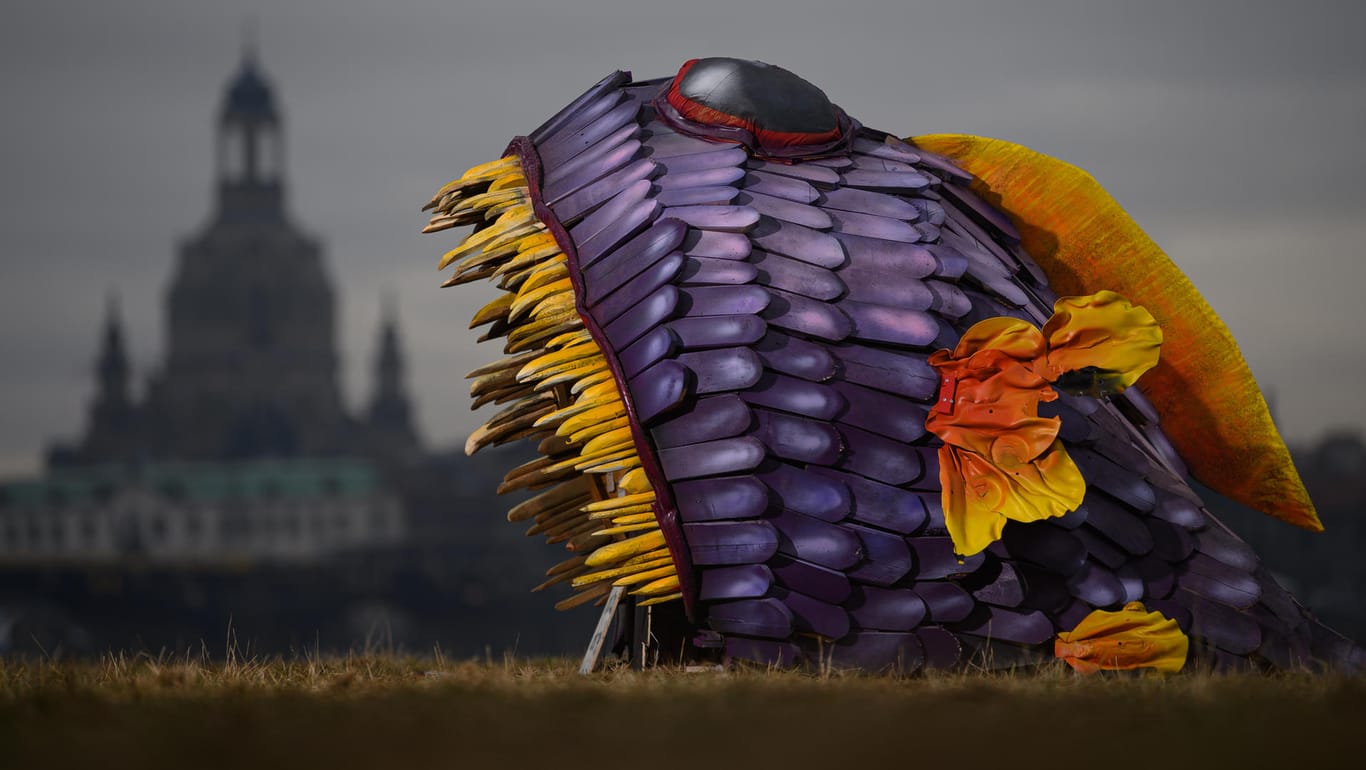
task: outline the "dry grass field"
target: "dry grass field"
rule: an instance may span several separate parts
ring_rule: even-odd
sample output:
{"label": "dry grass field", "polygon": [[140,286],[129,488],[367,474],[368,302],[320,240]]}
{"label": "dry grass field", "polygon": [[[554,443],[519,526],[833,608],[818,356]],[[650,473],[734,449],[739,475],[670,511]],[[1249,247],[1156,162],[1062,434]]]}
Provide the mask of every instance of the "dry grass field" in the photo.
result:
{"label": "dry grass field", "polygon": [[358,656],[331,660],[200,661],[118,657],[90,663],[0,661],[0,768],[562,768],[583,766],[649,768],[1018,768],[1298,768],[1366,767],[1366,678],[1287,676],[1076,677],[1064,668],[1026,674],[961,673],[895,678],[748,671],[612,670],[580,678],[572,661],[459,662],[386,656]]}

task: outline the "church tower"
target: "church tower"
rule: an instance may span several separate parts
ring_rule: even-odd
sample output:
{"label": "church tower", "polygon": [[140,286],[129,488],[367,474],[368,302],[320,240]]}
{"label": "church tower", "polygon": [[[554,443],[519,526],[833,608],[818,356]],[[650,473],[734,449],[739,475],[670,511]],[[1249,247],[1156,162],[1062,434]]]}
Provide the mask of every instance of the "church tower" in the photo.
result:
{"label": "church tower", "polygon": [[135,454],[137,450],[138,428],[137,411],[129,387],[131,371],[125,344],[117,297],[111,294],[107,302],[106,318],[95,366],[96,394],[89,407],[88,430],[79,454],[96,457]]}
{"label": "church tower", "polygon": [[400,344],[397,316],[392,301],[385,301],[380,327],[377,352],[374,361],[374,387],[366,415],[366,421],[371,443],[377,453],[398,458],[410,458],[420,451],[420,443],[413,424],[412,411],[405,384],[405,364]]}

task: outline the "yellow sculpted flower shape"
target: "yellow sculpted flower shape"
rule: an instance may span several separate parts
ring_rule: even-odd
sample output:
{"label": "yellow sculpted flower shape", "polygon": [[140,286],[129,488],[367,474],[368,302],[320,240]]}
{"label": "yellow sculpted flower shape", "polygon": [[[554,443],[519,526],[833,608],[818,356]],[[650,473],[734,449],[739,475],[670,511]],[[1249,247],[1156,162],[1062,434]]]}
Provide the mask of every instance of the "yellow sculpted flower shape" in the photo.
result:
{"label": "yellow sculpted flower shape", "polygon": [[1027,321],[1003,317],[987,319],[970,327],[953,351],[939,350],[928,359],[942,377],[940,397],[926,419],[927,428],[944,441],[939,453],[944,518],[958,554],[976,554],[1000,538],[1006,520],[1028,522],[1063,515],[1081,505],[1087,483],[1058,438],[1060,419],[1039,417],[1038,403],[1058,398],[1052,384],[1097,395],[1120,392],[1156,363],[1163,334],[1151,315],[1113,292],[1103,291],[1088,296],[1060,298],[1042,332]]}

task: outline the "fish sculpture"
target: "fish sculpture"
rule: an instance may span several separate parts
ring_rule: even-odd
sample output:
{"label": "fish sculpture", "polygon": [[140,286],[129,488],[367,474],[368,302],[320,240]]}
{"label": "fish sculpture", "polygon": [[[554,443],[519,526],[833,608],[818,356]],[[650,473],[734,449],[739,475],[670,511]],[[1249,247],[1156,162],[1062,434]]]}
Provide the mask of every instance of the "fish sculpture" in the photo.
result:
{"label": "fish sculpture", "polygon": [[567,587],[561,609],[592,603],[650,614],[655,648],[691,658],[903,672],[968,666],[1024,666],[1061,660],[1079,671],[1360,667],[1365,659],[1356,645],[1323,626],[1271,577],[1250,548],[1206,510],[1192,480],[1298,527],[1323,528],[1231,334],[1187,279],[1090,176],[1071,166],[1007,142],[964,135],[898,136],[862,126],[812,84],[780,67],[728,57],[689,60],[671,77],[641,81],[614,71],[505,151],[436,191],[426,232],[474,226],[440,261],[452,285],[489,280],[502,291],[470,323],[503,344],[504,356],[470,373],[473,404],[502,407],[467,439],[466,451],[521,440],[535,441],[539,458],[509,471],[498,491],[533,490],[507,516],[569,552],[539,588]]}

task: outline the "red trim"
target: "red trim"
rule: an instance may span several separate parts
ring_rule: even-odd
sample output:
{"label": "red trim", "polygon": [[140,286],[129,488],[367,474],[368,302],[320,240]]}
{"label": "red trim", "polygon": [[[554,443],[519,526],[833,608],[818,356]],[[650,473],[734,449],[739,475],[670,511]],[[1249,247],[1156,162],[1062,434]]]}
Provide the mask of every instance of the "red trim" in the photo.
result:
{"label": "red trim", "polygon": [[671,83],[665,98],[682,117],[693,122],[713,126],[727,126],[742,129],[750,133],[761,148],[780,148],[816,145],[832,142],[841,137],[841,131],[837,121],[835,127],[825,132],[792,132],[774,131],[761,127],[754,121],[735,116],[699,103],[684,96],[678,87],[687,73],[699,60],[694,58],[684,63]]}

